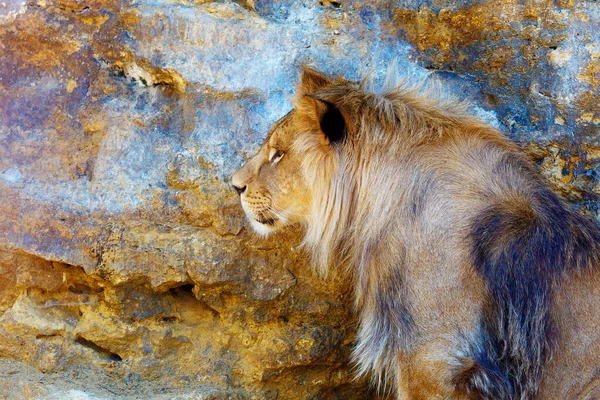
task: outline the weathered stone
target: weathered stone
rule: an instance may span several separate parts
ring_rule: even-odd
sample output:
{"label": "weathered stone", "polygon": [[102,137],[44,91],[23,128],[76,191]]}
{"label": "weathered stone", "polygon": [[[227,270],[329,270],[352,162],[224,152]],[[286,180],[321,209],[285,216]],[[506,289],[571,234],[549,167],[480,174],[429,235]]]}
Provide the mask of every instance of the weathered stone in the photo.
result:
{"label": "weathered stone", "polygon": [[144,398],[165,399],[374,399],[364,380],[354,381],[349,361],[355,326],[348,285],[340,276],[326,282],[315,276],[299,249],[300,233],[294,228],[267,240],[255,237],[249,230],[226,178],[257,149],[272,123],[288,111],[300,61],[356,80],[371,72],[376,81],[384,76],[390,62],[417,80],[433,72],[459,96],[472,98],[476,112],[525,146],[556,190],[590,216],[598,218],[599,162],[600,11],[594,1],[441,0],[413,1],[223,0],[134,2],[127,0],[8,0],[0,5],[0,353],[0,397],[74,399]]}

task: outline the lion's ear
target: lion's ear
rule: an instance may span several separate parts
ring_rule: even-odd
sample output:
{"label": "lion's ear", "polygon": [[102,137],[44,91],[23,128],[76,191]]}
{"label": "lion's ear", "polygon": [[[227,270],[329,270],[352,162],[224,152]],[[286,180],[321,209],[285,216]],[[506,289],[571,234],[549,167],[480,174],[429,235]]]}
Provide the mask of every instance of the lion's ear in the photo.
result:
{"label": "lion's ear", "polygon": [[326,136],[330,143],[334,143],[341,142],[346,137],[347,131],[347,126],[345,118],[341,110],[333,103],[325,100],[321,100],[313,96],[309,96],[316,100],[317,105],[316,109],[318,114],[317,118],[319,122],[319,126],[324,135]]}
{"label": "lion's ear", "polygon": [[297,95],[302,96],[307,95],[315,92],[321,89],[331,83],[331,80],[324,74],[317,70],[306,65],[302,65],[301,68],[302,69],[300,77],[300,81],[297,88]]}
{"label": "lion's ear", "polygon": [[319,128],[330,143],[335,143],[344,139],[347,131],[347,126],[343,111],[337,104],[335,93],[333,97],[327,87],[331,85],[333,81],[323,73],[305,65],[301,65],[302,70],[297,90],[295,104],[297,109],[307,120],[315,128]]}

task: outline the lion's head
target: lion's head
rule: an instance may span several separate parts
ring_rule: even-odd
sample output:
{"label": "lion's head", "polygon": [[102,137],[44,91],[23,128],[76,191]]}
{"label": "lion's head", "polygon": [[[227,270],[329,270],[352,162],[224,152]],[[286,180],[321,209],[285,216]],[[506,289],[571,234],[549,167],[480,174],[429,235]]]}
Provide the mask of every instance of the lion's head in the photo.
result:
{"label": "lion's head", "polygon": [[331,80],[321,73],[304,66],[295,100],[295,108],[274,124],[257,154],[253,157],[232,176],[231,183],[240,195],[242,206],[254,230],[260,234],[267,235],[287,225],[298,224],[309,226],[315,210],[320,209],[314,203],[335,168],[337,158],[335,144],[342,139],[346,129],[344,119],[336,106],[316,98],[316,92],[334,84],[351,84],[347,81]]}
{"label": "lion's head", "polygon": [[[304,247],[311,256],[313,265],[324,276],[333,264],[345,265],[350,258],[364,253],[361,247],[375,248],[379,237],[390,232],[402,217],[403,208],[396,206],[399,200],[417,198],[420,185],[427,185],[427,179],[419,180],[418,165],[414,165],[414,148],[433,145],[465,130],[492,131],[476,119],[469,117],[464,104],[440,95],[434,90],[429,96],[422,86],[387,78],[378,94],[368,89],[369,81],[358,83],[337,77],[331,78],[311,68],[303,67],[292,110],[274,125],[258,153],[232,176],[231,182],[241,196],[241,203],[254,229],[265,236],[289,224],[301,224],[305,227]],[[440,160],[433,156],[428,162],[421,156],[421,168],[426,169]]]}

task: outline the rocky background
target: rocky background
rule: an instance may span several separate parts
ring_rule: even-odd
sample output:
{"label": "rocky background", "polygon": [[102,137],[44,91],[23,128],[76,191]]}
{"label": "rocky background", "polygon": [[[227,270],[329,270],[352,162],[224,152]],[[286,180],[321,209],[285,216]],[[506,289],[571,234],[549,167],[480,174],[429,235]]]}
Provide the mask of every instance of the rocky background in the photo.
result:
{"label": "rocky background", "polygon": [[365,381],[354,381],[349,360],[355,326],[349,289],[339,277],[324,282],[312,274],[302,253],[295,248],[301,237],[294,228],[267,240],[255,237],[246,226],[236,196],[228,189],[227,177],[255,151],[273,122],[287,112],[301,61],[356,80],[370,72],[381,78],[392,61],[419,80],[429,73],[436,75],[460,96],[474,99],[474,111],[524,145],[558,191],[590,217],[598,219],[600,144],[600,3],[592,0],[338,0],[221,0],[3,0],[0,4],[0,352],[0,399],[375,399]]}

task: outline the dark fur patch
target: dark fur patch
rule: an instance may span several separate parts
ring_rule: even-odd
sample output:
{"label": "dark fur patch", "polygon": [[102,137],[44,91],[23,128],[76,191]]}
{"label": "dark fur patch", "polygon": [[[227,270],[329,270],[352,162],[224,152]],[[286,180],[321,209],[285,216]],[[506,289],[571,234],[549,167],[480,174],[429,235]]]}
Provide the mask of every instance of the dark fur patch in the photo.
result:
{"label": "dark fur patch", "polygon": [[[362,318],[367,318],[369,324],[361,324],[358,335],[358,341],[354,354],[355,358],[359,363],[359,374],[363,374],[370,370],[373,383],[383,392],[394,387],[396,376],[394,375],[399,353],[408,350],[411,346],[413,339],[414,320],[410,310],[409,302],[410,297],[407,292],[406,281],[401,266],[404,255],[398,248],[399,252],[397,261],[400,265],[389,268],[382,268],[376,273],[357,274],[357,284],[366,295],[363,303],[359,304],[359,311]],[[382,249],[378,246],[385,246],[387,242],[382,240],[375,243],[371,241],[364,244],[364,250],[361,255],[362,261],[361,265],[366,267],[373,253],[381,254]],[[357,271],[369,272],[364,268]]]}
{"label": "dark fur patch", "polygon": [[456,372],[453,382],[458,392],[470,399],[494,400],[514,398],[513,389],[507,375],[495,365],[491,363],[488,356],[477,351],[472,358],[460,360],[463,366],[460,370]]}
{"label": "dark fur patch", "polygon": [[409,216],[413,218],[418,218],[421,216],[425,209],[430,192],[435,188],[435,183],[436,181],[432,172],[428,171],[418,171],[412,178],[410,194],[410,205],[409,209],[410,213]]}
{"label": "dark fur patch", "polygon": [[486,281],[490,297],[490,303],[483,321],[485,353],[478,355],[481,365],[491,365],[509,379],[515,398],[528,399],[536,395],[541,379],[543,366],[552,351],[556,339],[555,330],[550,311],[553,288],[564,274],[583,271],[598,263],[600,232],[594,224],[563,203],[555,194],[535,178],[536,187],[528,197],[521,200],[490,206],[474,218],[469,236],[474,240],[472,254],[475,267]]}
{"label": "dark fur patch", "polygon": [[406,350],[410,346],[412,330],[414,322],[407,303],[408,296],[406,292],[406,287],[401,269],[398,268],[391,271],[388,281],[380,287],[375,296],[375,315],[378,315],[379,322],[377,325],[379,332],[375,335],[381,343],[386,343],[389,351]]}

